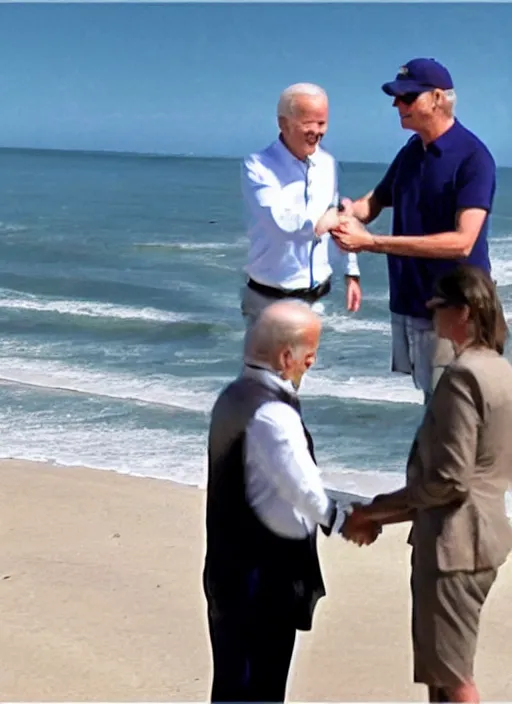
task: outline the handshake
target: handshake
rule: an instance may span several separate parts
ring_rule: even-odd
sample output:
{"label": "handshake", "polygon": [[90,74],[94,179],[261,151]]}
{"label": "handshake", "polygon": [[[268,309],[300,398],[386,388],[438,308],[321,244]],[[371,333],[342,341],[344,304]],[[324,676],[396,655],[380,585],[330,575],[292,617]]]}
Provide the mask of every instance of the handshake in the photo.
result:
{"label": "handshake", "polygon": [[359,546],[372,544],[382,532],[382,527],[381,523],[368,517],[362,509],[363,505],[359,503],[353,503],[345,513],[345,519],[338,532],[348,541],[355,543]]}
{"label": "handshake", "polygon": [[361,222],[355,217],[353,204],[350,200],[346,198],[342,200],[339,209],[331,208],[320,218],[315,227],[315,234],[320,237],[329,232],[334,242],[342,251],[356,253],[364,251],[374,251],[375,241],[373,235],[369,233]]}

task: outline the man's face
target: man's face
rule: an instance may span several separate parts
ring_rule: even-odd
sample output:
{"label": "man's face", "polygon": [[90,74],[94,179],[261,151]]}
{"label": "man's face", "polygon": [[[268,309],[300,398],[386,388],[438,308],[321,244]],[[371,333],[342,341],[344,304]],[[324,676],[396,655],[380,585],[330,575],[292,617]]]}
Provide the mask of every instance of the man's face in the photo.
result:
{"label": "man's face", "polygon": [[315,362],[320,341],[321,327],[320,321],[313,321],[305,332],[303,338],[301,345],[296,349],[285,348],[281,353],[281,366],[283,373],[283,378],[291,380],[295,388],[298,389],[304,375]]}
{"label": "man's face", "polygon": [[433,119],[436,108],[436,91],[431,90],[420,93],[411,93],[400,96],[396,96],[393,102],[393,106],[397,108],[400,117],[401,125],[404,129],[409,129],[418,132],[420,132],[429,126]]}
{"label": "man's face", "polygon": [[279,125],[286,144],[290,150],[297,158],[302,159],[312,155],[328,128],[328,100],[323,96],[315,96],[302,95],[295,97],[293,115],[289,117],[279,117]]}

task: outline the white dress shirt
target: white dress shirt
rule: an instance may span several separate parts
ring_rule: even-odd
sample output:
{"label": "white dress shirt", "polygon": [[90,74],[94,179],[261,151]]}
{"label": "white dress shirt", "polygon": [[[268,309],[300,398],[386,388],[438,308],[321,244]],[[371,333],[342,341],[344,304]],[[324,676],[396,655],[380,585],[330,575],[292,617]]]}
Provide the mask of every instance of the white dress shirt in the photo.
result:
{"label": "white dress shirt", "polygon": [[[294,289],[311,288],[326,281],[332,273],[328,252],[330,235],[325,235],[320,238],[315,236],[314,228],[319,219],[329,208],[338,203],[338,185],[336,160],[319,146],[312,156],[302,161],[292,155],[279,138],[263,151],[251,155],[244,160],[242,171],[242,189],[249,246],[248,263],[244,270],[255,281],[275,288]],[[344,255],[345,259],[345,274],[359,276],[357,255],[352,253]]]}
{"label": "white dress shirt", "polygon": [[[299,412],[288,404],[280,401],[270,401],[261,405],[246,429],[245,458],[245,471],[246,499],[264,525],[280,536],[291,538],[305,538],[317,524],[328,526],[332,515],[333,506],[324,489],[318,468],[311,457]],[[291,382],[282,380],[276,373],[269,370],[245,366],[244,375],[257,379],[269,387],[281,387],[291,394],[296,395]]]}

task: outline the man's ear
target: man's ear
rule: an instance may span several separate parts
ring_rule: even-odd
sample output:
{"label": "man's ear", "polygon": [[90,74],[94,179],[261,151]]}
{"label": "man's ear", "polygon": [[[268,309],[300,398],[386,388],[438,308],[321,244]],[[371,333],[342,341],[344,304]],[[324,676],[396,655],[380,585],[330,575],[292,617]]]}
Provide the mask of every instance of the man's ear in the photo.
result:
{"label": "man's ear", "polygon": [[279,351],[277,359],[278,367],[281,372],[287,372],[289,365],[291,356],[291,352],[290,348],[285,346]]}
{"label": "man's ear", "polygon": [[283,116],[279,116],[278,119],[278,125],[281,132],[284,131],[287,125],[287,118]]}
{"label": "man's ear", "polygon": [[435,108],[440,107],[444,98],[444,94],[442,90],[438,89],[435,89],[432,94],[433,96],[433,104]]}

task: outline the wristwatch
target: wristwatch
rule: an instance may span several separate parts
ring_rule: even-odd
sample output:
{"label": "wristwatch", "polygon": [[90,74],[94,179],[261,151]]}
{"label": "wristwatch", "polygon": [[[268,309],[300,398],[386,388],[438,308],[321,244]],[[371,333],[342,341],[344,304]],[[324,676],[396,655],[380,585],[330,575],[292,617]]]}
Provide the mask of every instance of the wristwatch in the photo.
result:
{"label": "wristwatch", "polygon": [[[336,207],[338,213],[341,213],[345,211],[345,207],[342,203],[340,198]],[[329,230],[329,234],[332,236],[333,234],[332,230]]]}

